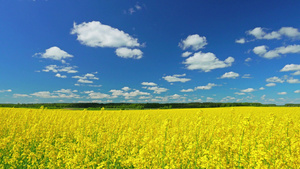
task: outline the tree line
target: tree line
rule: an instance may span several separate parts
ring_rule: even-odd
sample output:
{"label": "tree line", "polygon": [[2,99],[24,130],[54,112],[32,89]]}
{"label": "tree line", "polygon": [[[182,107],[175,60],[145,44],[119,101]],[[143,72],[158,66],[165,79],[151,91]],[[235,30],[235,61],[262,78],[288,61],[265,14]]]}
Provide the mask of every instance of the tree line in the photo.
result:
{"label": "tree line", "polygon": [[[272,104],[252,103],[245,102],[243,103],[226,103],[204,102],[202,103],[198,102],[195,102],[191,103],[43,103],[21,104],[0,104],[0,107],[5,107],[26,108],[39,108],[42,106],[49,109],[64,109],[68,108],[75,109],[83,109],[81,108],[90,109],[100,109],[103,107],[106,109],[160,109],[181,108],[204,108],[225,107],[247,106],[262,107],[266,107],[277,106],[276,104]],[[297,108],[300,104],[287,104],[283,106],[293,106],[293,107],[297,106]]]}

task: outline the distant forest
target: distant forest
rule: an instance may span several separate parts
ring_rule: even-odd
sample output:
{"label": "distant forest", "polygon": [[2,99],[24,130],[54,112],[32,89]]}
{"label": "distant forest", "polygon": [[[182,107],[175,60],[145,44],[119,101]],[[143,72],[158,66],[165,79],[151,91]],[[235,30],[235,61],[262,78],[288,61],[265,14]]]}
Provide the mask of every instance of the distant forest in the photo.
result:
{"label": "distant forest", "polygon": [[[82,109],[95,110],[100,109],[103,107],[106,109],[119,109],[123,110],[128,109],[161,109],[182,108],[205,108],[224,107],[245,106],[266,107],[270,107],[277,106],[276,104],[272,104],[250,103],[221,103],[205,102],[203,103],[195,102],[193,103],[48,103],[26,104],[0,104],[0,107],[5,107],[26,108],[39,108],[42,106],[49,109],[64,109],[68,108],[73,109]],[[286,104],[282,106],[291,107],[300,107],[300,104]]]}

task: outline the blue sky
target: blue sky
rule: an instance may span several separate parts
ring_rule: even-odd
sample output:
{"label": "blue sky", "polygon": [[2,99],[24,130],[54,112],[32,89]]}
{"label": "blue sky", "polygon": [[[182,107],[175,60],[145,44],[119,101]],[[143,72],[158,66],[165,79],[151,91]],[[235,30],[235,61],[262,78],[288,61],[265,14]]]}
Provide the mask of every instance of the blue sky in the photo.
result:
{"label": "blue sky", "polygon": [[235,0],[223,1],[218,0],[204,1],[195,0],[189,1],[162,1],[154,0],[150,1],[82,0],[1,0],[0,11],[0,81],[0,103],[87,102],[107,103],[114,102],[254,102],[282,104],[287,103],[300,103],[300,1],[239,1]]}

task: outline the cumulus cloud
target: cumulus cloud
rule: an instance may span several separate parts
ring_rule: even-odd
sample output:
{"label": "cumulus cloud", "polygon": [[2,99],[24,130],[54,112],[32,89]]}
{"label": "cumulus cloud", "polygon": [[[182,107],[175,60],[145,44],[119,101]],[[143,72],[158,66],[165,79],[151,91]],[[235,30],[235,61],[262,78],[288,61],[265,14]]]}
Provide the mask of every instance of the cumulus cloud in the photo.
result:
{"label": "cumulus cloud", "polygon": [[246,42],[245,38],[241,38],[234,41],[237,43],[242,44],[246,43]]}
{"label": "cumulus cloud", "polygon": [[278,32],[282,35],[284,35],[291,38],[295,38],[299,39],[300,37],[300,31],[299,33],[298,29],[291,27],[282,27]]}
{"label": "cumulus cloud", "polygon": [[77,39],[81,44],[92,47],[111,47],[115,48],[126,47],[139,47],[138,39],[134,38],[128,34],[118,29],[112,27],[108,25],[103,24],[98,21],[93,21],[88,23],[84,22],[78,25],[74,23],[71,33],[77,35]]}
{"label": "cumulus cloud", "polygon": [[259,90],[264,90],[265,88],[264,87],[260,87]]}
{"label": "cumulus cloud", "polygon": [[232,57],[228,57],[226,60],[222,61],[218,59],[215,55],[215,54],[209,52],[207,53],[202,53],[201,51],[194,54],[194,55],[186,59],[186,60],[182,63],[187,65],[187,69],[192,70],[202,70],[205,72],[209,72],[214,69],[221,68],[230,67],[234,61],[234,58]]}
{"label": "cumulus cloud", "polygon": [[45,67],[46,68],[41,71],[46,72],[51,72],[51,71],[55,73],[61,72],[72,73],[77,73],[78,71],[74,69],[78,68],[75,66],[61,66],[53,65],[49,65]]}
{"label": "cumulus cloud", "polygon": [[269,83],[265,85],[268,87],[272,87],[277,85],[274,83]]}
{"label": "cumulus cloud", "polygon": [[193,53],[191,52],[185,51],[187,52],[182,53],[181,57],[182,56],[183,57],[187,57],[191,55]]}
{"label": "cumulus cloud", "polygon": [[252,30],[247,31],[248,34],[251,35],[252,35],[258,39],[263,39],[264,35],[266,34],[261,27],[257,27]]}
{"label": "cumulus cloud", "polygon": [[204,48],[205,45],[207,45],[207,41],[205,36],[202,37],[197,34],[193,34],[195,35],[189,35],[185,40],[181,40],[181,43],[180,41],[179,46],[184,50],[188,49],[186,48],[191,48],[196,51],[197,50]]}
{"label": "cumulus cloud", "polygon": [[127,99],[131,99],[133,97],[145,95],[150,95],[150,93],[146,92],[138,91],[140,90],[135,90],[131,92],[124,92],[124,90],[119,90],[111,89],[113,90],[108,91],[112,93],[112,96],[118,97],[119,96],[124,96],[126,100]]}
{"label": "cumulus cloud", "polygon": [[143,82],[140,84],[144,85],[149,86],[156,86],[158,84],[151,82]]}
{"label": "cumulus cloud", "polygon": [[178,74],[175,74],[171,76],[166,76],[162,77],[163,79],[169,82],[180,82],[184,83],[191,80],[192,79],[185,78],[181,78],[187,75],[185,74],[180,74],[182,75]]}
{"label": "cumulus cloud", "polygon": [[220,77],[222,79],[226,78],[230,78],[234,79],[240,76],[238,75],[240,74],[230,71],[232,72],[227,72]]}
{"label": "cumulus cloud", "polygon": [[143,52],[139,49],[131,49],[124,47],[116,49],[115,54],[116,52],[116,55],[122,58],[126,58],[141,59],[143,56]]}
{"label": "cumulus cloud", "polygon": [[193,92],[195,90],[191,89],[184,89],[180,90],[180,92]]}
{"label": "cumulus cloud", "polygon": [[198,86],[194,89],[197,90],[210,90],[212,87],[217,86],[217,85],[213,83],[209,83],[205,86]]}
{"label": "cumulus cloud", "polygon": [[287,64],[289,65],[285,65],[280,71],[280,72],[295,71],[299,71],[300,69],[300,65],[298,64]]}
{"label": "cumulus cloud", "polygon": [[300,90],[296,90],[296,91],[293,92],[295,93],[300,93]]}
{"label": "cumulus cloud", "polygon": [[168,89],[160,87],[155,86],[153,87],[148,87],[145,89],[154,91],[154,93],[159,94],[167,91]]}
{"label": "cumulus cloud", "polygon": [[231,101],[231,102],[237,98],[231,96],[227,96],[223,98],[219,101],[222,102],[227,102]]}
{"label": "cumulus cloud", "polygon": [[62,75],[59,73],[58,72],[55,76],[59,78],[67,78],[67,76],[66,75]]}
{"label": "cumulus cloud", "polygon": [[274,77],[267,78],[266,81],[266,82],[273,83],[283,83],[284,81],[284,80],[279,78],[279,77],[274,76]]}
{"label": "cumulus cloud", "polygon": [[87,91],[84,93],[88,94],[88,98],[93,99],[108,99],[112,98],[110,95],[103,93],[91,91]]}
{"label": "cumulus cloud", "polygon": [[51,93],[50,91],[43,91],[37,92],[30,94],[30,95],[42,98],[80,98],[80,96],[76,94],[75,95],[76,89],[75,91],[70,89],[60,89],[62,90],[55,91]]}
{"label": "cumulus cloud", "polygon": [[287,80],[288,83],[292,83],[292,84],[296,83],[300,83],[299,79],[297,79],[291,78]]}
{"label": "cumulus cloud", "polygon": [[62,59],[72,58],[74,56],[69,54],[68,53],[63,50],[62,51],[59,47],[53,46],[55,47],[52,47],[48,49],[43,53],[37,53],[33,56],[40,56],[42,58],[56,60],[66,62]]}
{"label": "cumulus cloud", "polygon": [[[93,83],[92,79],[93,80],[99,80],[98,76],[97,78],[93,73],[88,73],[82,76],[73,76],[71,77],[79,80],[76,82],[81,83]],[[95,75],[97,73],[96,71]]]}
{"label": "cumulus cloud", "polygon": [[286,95],[288,93],[286,92],[279,92],[276,94],[281,95]]}
{"label": "cumulus cloud", "polygon": [[254,48],[253,51],[256,54],[260,56],[268,59],[272,59],[278,57],[279,57],[284,54],[299,53],[300,53],[300,45],[292,45],[279,47],[269,51],[267,51],[268,46],[262,45],[264,46],[259,46]]}
{"label": "cumulus cloud", "polygon": [[247,93],[255,91],[256,90],[252,88],[248,88],[240,91],[242,92],[246,92]]}
{"label": "cumulus cloud", "polygon": [[132,90],[128,87],[123,87],[122,89],[123,91],[127,91]]}
{"label": "cumulus cloud", "polygon": [[283,36],[294,39],[299,39],[300,37],[300,31],[299,33],[298,29],[291,27],[283,27],[281,28],[277,31],[273,31],[269,33],[266,33],[264,30],[266,29],[259,27],[257,27],[252,30],[247,31],[247,34],[254,36],[257,39],[268,39],[266,40],[275,39],[281,39]]}
{"label": "cumulus cloud", "polygon": [[262,46],[258,46],[253,49],[253,52],[258,55],[263,56],[266,52],[267,54],[267,46],[263,45]]}
{"label": "cumulus cloud", "polygon": [[300,71],[295,71],[297,72],[292,73],[292,75],[300,75]]}

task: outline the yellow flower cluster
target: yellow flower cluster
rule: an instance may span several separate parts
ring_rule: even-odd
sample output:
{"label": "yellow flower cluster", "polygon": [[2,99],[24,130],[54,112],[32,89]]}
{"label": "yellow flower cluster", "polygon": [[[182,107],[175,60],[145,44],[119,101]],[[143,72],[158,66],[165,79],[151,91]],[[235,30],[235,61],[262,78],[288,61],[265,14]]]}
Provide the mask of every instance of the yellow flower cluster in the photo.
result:
{"label": "yellow flower cluster", "polygon": [[300,108],[289,108],[279,107],[271,108],[237,107],[235,108],[180,109],[158,110],[131,110],[111,111],[102,109],[101,111],[71,110],[28,109],[0,108],[0,168],[137,168],[296,168],[300,166]]}

